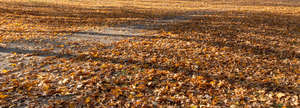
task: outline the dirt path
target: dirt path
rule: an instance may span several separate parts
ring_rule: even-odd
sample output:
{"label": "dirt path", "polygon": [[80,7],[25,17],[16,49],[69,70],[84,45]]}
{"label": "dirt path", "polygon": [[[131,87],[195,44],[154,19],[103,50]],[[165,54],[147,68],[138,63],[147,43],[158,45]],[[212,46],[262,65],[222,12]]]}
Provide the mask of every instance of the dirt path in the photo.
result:
{"label": "dirt path", "polygon": [[[180,16],[172,18],[157,20],[146,21],[149,22],[154,22],[151,24],[123,25],[122,27],[101,27],[97,29],[93,29],[86,31],[73,32],[69,35],[58,36],[52,39],[46,38],[38,38],[26,40],[22,39],[22,40],[15,41],[8,43],[1,43],[0,50],[0,69],[4,75],[0,75],[0,81],[4,81],[15,77],[21,77],[32,72],[24,72],[19,69],[21,68],[28,68],[32,63],[39,64],[44,60],[52,56],[58,56],[63,55],[66,49],[73,54],[77,54],[86,50],[90,48],[94,48],[97,46],[93,46],[92,43],[100,43],[108,47],[113,47],[112,44],[120,41],[125,40],[137,41],[137,39],[152,38],[158,35],[158,31],[154,30],[149,30],[149,28],[153,29],[165,24],[175,23],[187,21],[188,19],[187,17]],[[68,99],[73,97],[72,96],[65,96],[56,96],[55,98],[41,97],[37,99],[42,104],[48,104],[49,99]],[[17,99],[16,103],[20,103],[20,101],[30,101],[25,99]],[[44,67],[50,66],[49,64]],[[19,106],[23,106],[21,103]]]}
{"label": "dirt path", "polygon": [[[130,39],[146,38],[148,37],[150,38],[159,35],[157,30],[149,30],[149,28],[154,29],[152,28],[157,28],[161,25],[164,25],[172,23],[184,22],[189,20],[189,17],[185,16],[178,16],[166,19],[154,20],[149,20],[144,22],[152,22],[152,24],[144,24],[128,25],[124,25],[121,27],[107,27],[109,26],[100,27],[97,29],[93,29],[86,31],[74,32],[69,35],[59,36],[54,39],[40,38],[29,40],[20,40],[8,43],[1,43],[0,50],[0,70],[6,71],[7,70],[12,70],[16,72],[19,70],[13,70],[15,63],[21,63],[24,65],[29,65],[33,61],[38,61],[44,59],[49,56],[56,56],[60,54],[65,49],[70,49],[76,52],[80,51],[81,52],[89,48],[92,48],[92,46],[88,46],[82,49],[76,49],[78,45],[81,45],[81,43],[101,43],[111,47],[111,44],[120,41]],[[75,45],[71,45],[67,43],[72,43]],[[9,57],[10,58],[15,61],[10,61]],[[52,49],[49,52],[48,49]]]}

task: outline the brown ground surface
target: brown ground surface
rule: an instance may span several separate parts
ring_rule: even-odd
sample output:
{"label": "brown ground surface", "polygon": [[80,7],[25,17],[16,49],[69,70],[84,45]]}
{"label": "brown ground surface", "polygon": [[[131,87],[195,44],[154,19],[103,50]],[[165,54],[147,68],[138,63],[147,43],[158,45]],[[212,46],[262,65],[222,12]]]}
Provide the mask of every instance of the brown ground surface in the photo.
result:
{"label": "brown ground surface", "polygon": [[59,0],[0,0],[0,107],[91,107],[95,106],[108,107],[169,107],[255,107],[294,107],[299,106],[300,38],[300,2],[296,0],[270,0],[266,1],[258,0],[151,0]]}

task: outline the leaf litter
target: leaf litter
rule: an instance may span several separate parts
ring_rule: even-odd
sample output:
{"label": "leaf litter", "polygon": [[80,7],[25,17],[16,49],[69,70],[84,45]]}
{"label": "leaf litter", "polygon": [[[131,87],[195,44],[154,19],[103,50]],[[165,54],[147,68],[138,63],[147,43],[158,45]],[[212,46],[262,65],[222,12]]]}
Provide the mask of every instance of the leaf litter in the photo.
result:
{"label": "leaf litter", "polygon": [[[0,33],[1,41],[0,52],[1,56],[0,91],[0,107],[36,106],[47,107],[84,107],[103,106],[128,107],[132,106],[139,107],[153,107],[157,106],[164,107],[170,106],[187,107],[217,106],[226,107],[241,107],[245,106],[256,107],[291,107],[299,105],[299,54],[293,51],[299,42],[299,36],[296,30],[300,22],[297,16],[289,16],[260,12],[217,12],[210,15],[192,15],[188,20],[181,22],[171,22],[161,21],[165,24],[152,24],[146,26],[156,26],[142,30],[133,27],[147,23],[149,13],[125,13],[119,12],[108,14],[116,19],[104,20],[108,16],[99,16],[95,15],[96,10],[73,9],[75,13],[61,17],[51,17],[52,8],[49,9],[50,16],[36,15],[27,10],[23,11],[18,10],[26,7],[17,7],[14,14],[7,10],[1,13]],[[124,16],[146,18],[141,20],[134,20],[116,21]],[[159,14],[149,19],[158,19],[165,16]],[[4,4],[0,4],[4,9],[13,10]],[[123,24],[132,25],[126,28]],[[67,5],[66,10],[72,10]],[[14,6],[20,6],[17,2]],[[87,15],[86,18],[80,15]],[[100,24],[95,23],[105,21]],[[69,13],[61,12],[60,14]]]}

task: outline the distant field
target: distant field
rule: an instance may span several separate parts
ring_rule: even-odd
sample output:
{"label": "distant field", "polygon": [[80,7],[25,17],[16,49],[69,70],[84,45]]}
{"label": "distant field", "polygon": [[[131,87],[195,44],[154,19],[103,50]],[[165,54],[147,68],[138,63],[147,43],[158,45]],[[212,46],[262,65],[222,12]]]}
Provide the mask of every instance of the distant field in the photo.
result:
{"label": "distant field", "polygon": [[300,62],[300,0],[0,0],[0,107],[91,107],[95,106],[108,107],[188,107],[196,108],[201,107],[230,107],[234,108],[245,107],[271,107],[275,108],[294,107],[299,106]]}

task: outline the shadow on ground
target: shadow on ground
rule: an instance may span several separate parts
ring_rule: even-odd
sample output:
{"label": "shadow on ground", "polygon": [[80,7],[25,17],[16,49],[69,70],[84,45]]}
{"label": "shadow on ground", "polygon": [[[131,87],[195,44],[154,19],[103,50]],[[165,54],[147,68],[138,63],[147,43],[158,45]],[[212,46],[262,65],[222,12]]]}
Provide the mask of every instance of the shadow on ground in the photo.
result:
{"label": "shadow on ground", "polygon": [[[283,15],[265,12],[242,12],[234,11],[205,13],[200,10],[197,12],[190,12],[191,14],[185,14],[189,21],[183,22],[159,23],[152,23],[148,20],[173,19],[177,16],[185,16],[180,13],[171,13],[157,14],[150,12],[139,12],[129,9],[117,9],[109,7],[103,7],[103,9],[74,8],[70,6],[61,6],[57,7],[53,5],[48,5],[41,8],[48,8],[48,11],[41,11],[13,9],[0,8],[0,13],[8,13],[18,15],[22,17],[30,15],[36,17],[28,19],[28,22],[39,23],[51,26],[69,26],[85,24],[95,26],[102,26],[106,18],[141,18],[137,20],[129,20],[113,22],[115,27],[123,27],[126,25],[135,28],[141,28],[147,30],[157,30],[169,32],[180,35],[175,37],[167,36],[130,35],[124,34],[100,33],[95,31],[91,32],[79,31],[55,31],[56,32],[77,34],[80,35],[89,35],[97,37],[105,36],[116,37],[130,37],[148,39],[170,39],[179,40],[187,42],[196,42],[200,44],[206,44],[220,48],[224,47],[228,47],[236,51],[242,50],[249,53],[263,57],[274,56],[279,60],[286,59],[292,59],[300,56],[293,52],[290,47],[294,45],[294,43],[299,42],[300,16]],[[0,48],[0,52],[13,52],[29,54],[32,53],[36,53],[40,56],[56,56],[62,58],[76,58],[81,61],[91,60],[108,62],[127,65],[134,64],[141,66],[143,68],[151,68],[171,71],[175,73],[178,72],[189,75],[197,74],[195,71],[188,68],[179,68],[175,66],[164,66],[155,62],[145,62],[129,59],[100,57],[94,57],[78,55],[61,54],[48,51],[28,50],[24,50],[16,48]],[[209,79],[218,79],[227,81],[233,84],[243,85],[246,82],[252,82],[245,85],[246,88],[257,87],[268,88],[269,91],[277,92],[277,91],[297,93],[300,90],[295,90],[285,86],[277,85],[271,82],[255,82],[242,78],[235,77],[231,78],[221,75],[215,76],[205,73],[205,69],[214,68],[212,67],[208,67],[203,69],[202,69],[200,74]],[[16,4],[13,6],[33,7],[32,5],[26,5]],[[45,33],[53,31],[35,31]],[[24,31],[8,31],[11,32],[26,32]],[[250,44],[245,44],[246,40],[250,42]],[[97,12],[105,10],[109,12]],[[204,33],[208,37],[202,37]],[[146,20],[150,22],[145,25]],[[287,48],[284,50],[280,50],[283,48]]]}

